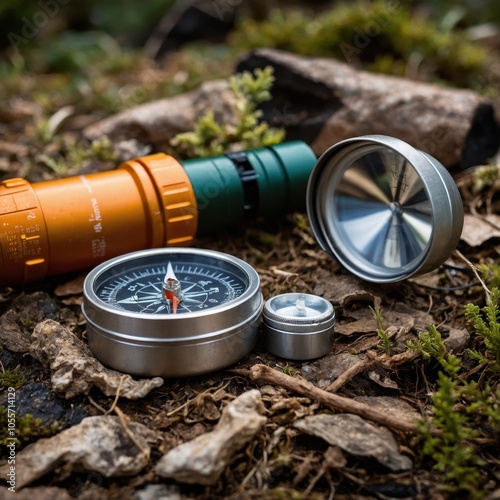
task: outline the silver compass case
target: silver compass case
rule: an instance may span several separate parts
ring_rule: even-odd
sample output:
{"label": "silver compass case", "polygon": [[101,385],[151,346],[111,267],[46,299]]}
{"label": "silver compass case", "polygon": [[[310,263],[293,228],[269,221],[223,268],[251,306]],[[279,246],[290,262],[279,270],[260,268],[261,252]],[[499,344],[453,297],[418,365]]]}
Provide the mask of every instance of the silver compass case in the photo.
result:
{"label": "silver compass case", "polygon": [[367,281],[379,283],[395,282],[431,271],[443,263],[457,246],[463,228],[463,205],[457,186],[448,171],[433,157],[396,138],[380,135],[370,135],[345,140],[329,148],[318,160],[309,179],[307,194],[307,212],[315,237],[322,248],[352,273]]}
{"label": "silver compass case", "polygon": [[[88,344],[95,356],[106,365],[123,372],[143,376],[183,377],[211,372],[228,366],[238,361],[252,350],[256,343],[260,316],[263,306],[259,276],[253,268],[243,261],[227,254],[208,250],[188,248],[162,248],[135,252],[111,259],[93,269],[87,276],[84,285],[84,299],[82,310],[87,322]],[[160,276],[165,273],[166,263],[171,260],[186,267],[186,274],[192,281],[187,284],[189,288],[198,287],[198,291],[191,295],[198,298],[204,296],[207,301],[205,305],[189,309],[189,292],[186,292],[186,309],[175,314],[162,309]],[[224,273],[238,277],[244,285],[235,294],[218,301],[210,297],[209,292],[224,285]],[[208,287],[204,295],[203,286]]]}

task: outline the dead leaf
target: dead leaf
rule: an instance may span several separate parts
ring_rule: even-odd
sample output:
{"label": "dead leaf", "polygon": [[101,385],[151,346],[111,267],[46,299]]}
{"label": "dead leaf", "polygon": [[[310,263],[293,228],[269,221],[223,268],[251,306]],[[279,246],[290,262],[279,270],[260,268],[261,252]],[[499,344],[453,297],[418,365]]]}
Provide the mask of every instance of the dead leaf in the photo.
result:
{"label": "dead leaf", "polygon": [[[354,313],[354,316],[359,319],[354,321],[335,325],[335,332],[346,336],[354,334],[371,333],[375,333],[377,329],[377,324],[372,312],[368,307],[359,310]],[[406,331],[410,331],[414,326],[415,322],[413,316],[409,314],[401,313],[397,311],[385,310],[382,307],[383,327],[386,329],[393,327],[397,328],[398,330],[403,329]]]}
{"label": "dead leaf", "polygon": [[327,387],[330,383],[351,367],[359,363],[363,356],[346,352],[335,355],[329,355],[303,366],[302,369],[302,373],[307,380],[315,382],[318,387],[323,388]]}
{"label": "dead leaf", "polygon": [[393,471],[409,470],[413,466],[410,458],[400,453],[397,442],[392,433],[386,427],[379,427],[367,421],[356,415],[348,414],[339,414],[333,415],[319,414],[317,415],[309,416],[295,422],[294,427],[308,434],[322,438],[332,446],[337,446],[352,455],[373,458]]}
{"label": "dead leaf", "polygon": [[75,295],[83,293],[83,285],[86,275],[82,274],[73,279],[58,286],[56,288],[54,292],[56,296],[61,297],[66,297],[71,295]]}
{"label": "dead leaf", "polygon": [[382,387],[395,390],[400,389],[396,382],[391,379],[388,375],[379,373],[379,371],[373,370],[367,373],[368,378]]}
{"label": "dead leaf", "polygon": [[[149,463],[150,449],[149,443],[157,441],[157,434],[144,425],[131,422],[127,424],[136,441],[140,442],[143,450],[139,449],[127,433],[118,417],[110,416],[96,416],[85,418],[82,422],[48,439],[41,439],[17,453],[16,460],[16,488],[22,488],[64,464],[68,470],[96,472],[106,477],[123,476],[131,476],[137,474]],[[5,477],[9,466],[8,464],[0,468],[0,474]]]}
{"label": "dead leaf", "polygon": [[54,391],[62,394],[68,399],[80,394],[87,394],[92,387],[96,386],[107,396],[115,396],[120,387],[120,396],[132,400],[144,397],[152,390],[163,385],[163,379],[158,377],[136,381],[130,376],[104,367],[93,355],[89,348],[69,330],[54,320],[46,320],[36,326],[31,338],[30,354],[36,359],[51,370],[51,382]]}
{"label": "dead leaf", "polygon": [[373,292],[373,287],[367,283],[349,274],[337,274],[323,270],[318,276],[318,280],[313,293],[321,296],[330,301],[335,305],[345,306],[352,302],[371,302],[376,307],[380,305],[381,301],[380,297]]}
{"label": "dead leaf", "polygon": [[465,241],[470,247],[476,247],[481,245],[490,239],[496,237],[500,237],[500,216],[492,214],[480,217],[472,214],[465,214],[464,219],[464,224],[461,236],[461,240]]}

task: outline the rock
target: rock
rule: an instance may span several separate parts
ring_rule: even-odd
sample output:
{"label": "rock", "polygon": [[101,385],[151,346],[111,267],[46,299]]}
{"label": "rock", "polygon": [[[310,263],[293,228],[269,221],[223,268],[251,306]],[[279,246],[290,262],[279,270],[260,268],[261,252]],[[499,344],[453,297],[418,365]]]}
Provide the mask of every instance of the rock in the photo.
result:
{"label": "rock", "polygon": [[144,397],[153,389],[159,387],[163,384],[163,378],[157,377],[136,381],[130,376],[104,367],[93,355],[89,348],[69,330],[53,320],[47,320],[38,324],[35,328],[31,338],[30,355],[51,370],[51,382],[54,391],[62,394],[68,399],[80,394],[87,394],[92,387],[96,386],[107,396],[115,396],[119,387],[121,397],[134,400]]}
{"label": "rock", "polygon": [[132,500],[189,500],[190,497],[185,496],[180,493],[180,489],[178,485],[155,484],[149,484],[144,488],[136,491],[133,496]]}
{"label": "rock", "polygon": [[133,138],[144,144],[153,145],[156,150],[166,149],[171,138],[179,133],[193,130],[196,119],[208,110],[213,112],[218,122],[231,122],[234,106],[234,96],[226,81],[208,81],[201,85],[197,90],[181,95],[146,103],[124,111],[91,125],[84,130],[84,135],[87,139],[92,140],[105,135],[114,141]]}
{"label": "rock", "polygon": [[[156,433],[141,424],[131,422],[127,424],[129,432],[133,433],[134,441],[128,434],[117,416],[95,416],[85,418],[81,423],[61,432],[55,436],[47,439],[40,439],[16,454],[16,488],[22,488],[64,464],[66,472],[71,470],[78,471],[96,472],[105,477],[124,476],[131,476],[137,474],[148,464],[150,456],[150,447],[148,443],[156,441],[157,437]],[[5,477],[9,465],[0,467],[0,476]],[[140,443],[142,449],[139,449],[134,440]]]}
{"label": "rock", "polygon": [[267,419],[261,415],[264,409],[259,390],[254,389],[244,393],[227,405],[216,427],[210,432],[201,435],[172,449],[161,458],[155,468],[155,472],[160,476],[174,479],[179,482],[211,485],[216,482],[230,462],[234,454],[251,440],[264,425]]}
{"label": "rock", "polygon": [[349,414],[337,414],[333,415],[323,414],[309,416],[295,422],[294,427],[306,433],[324,439],[330,446],[337,446],[346,452],[356,456],[372,458],[393,471],[409,470],[413,466],[410,458],[400,453],[398,449],[398,445],[391,431],[384,427],[379,427],[364,420],[360,416]]}
{"label": "rock", "polygon": [[15,497],[15,500],[71,500],[74,498],[65,489],[54,487],[38,486],[40,487],[26,488],[20,491],[15,490],[15,494],[10,491],[5,487],[0,487],[0,498],[4,498],[6,499]]}
{"label": "rock", "polygon": [[448,353],[461,354],[464,350],[468,343],[470,339],[470,333],[464,328],[450,328],[447,338],[442,339]]}
{"label": "rock", "polygon": [[4,348],[0,349],[0,362],[3,367],[4,370],[8,370],[15,369],[19,364],[19,360],[18,360],[16,355],[15,355],[10,351],[7,349]]}
{"label": "rock", "polygon": [[253,70],[270,65],[275,69],[275,82],[272,92],[273,98],[263,106],[264,114],[263,118],[275,124],[277,116],[287,128],[287,140],[300,139],[310,143],[316,154],[321,154],[330,146],[343,139],[368,134],[383,134],[399,138],[432,155],[447,167],[456,166],[463,168],[483,163],[497,152],[500,145],[499,125],[495,117],[493,104],[485,98],[471,91],[454,89],[386,75],[360,71],[349,65],[333,59],[304,57],[273,49],[259,49],[241,59],[236,70]]}
{"label": "rock", "polygon": [[65,400],[58,398],[44,383],[33,382],[25,385],[16,391],[16,415],[19,417],[31,414],[35,418],[40,420],[41,425],[45,426],[57,422],[60,426],[65,427],[78,424],[88,415],[82,408],[76,407]]}
{"label": "rock", "polygon": [[17,313],[14,310],[10,309],[0,317],[0,346],[14,352],[28,352],[30,345],[30,332],[23,326]]}
{"label": "rock", "polygon": [[30,326],[30,330],[38,323],[46,319],[58,320],[61,308],[55,300],[47,293],[39,291],[31,294],[22,294],[12,302],[11,307],[13,309],[22,317],[25,324]]}

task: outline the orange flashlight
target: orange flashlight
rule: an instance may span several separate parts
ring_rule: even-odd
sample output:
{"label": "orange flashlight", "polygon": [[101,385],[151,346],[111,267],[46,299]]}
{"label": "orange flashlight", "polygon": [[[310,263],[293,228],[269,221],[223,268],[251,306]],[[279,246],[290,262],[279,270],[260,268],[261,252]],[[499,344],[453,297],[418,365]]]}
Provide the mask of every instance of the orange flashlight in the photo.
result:
{"label": "orange flashlight", "polygon": [[214,157],[186,161],[181,164],[173,157],[160,153],[131,160],[110,171],[33,184],[21,178],[8,179],[0,183],[0,286],[14,285],[42,279],[47,276],[92,267],[112,257],[137,250],[156,247],[189,245],[197,233],[205,233],[235,224],[245,215],[264,216],[305,209],[307,180],[317,158],[304,142],[296,141],[274,146]]}

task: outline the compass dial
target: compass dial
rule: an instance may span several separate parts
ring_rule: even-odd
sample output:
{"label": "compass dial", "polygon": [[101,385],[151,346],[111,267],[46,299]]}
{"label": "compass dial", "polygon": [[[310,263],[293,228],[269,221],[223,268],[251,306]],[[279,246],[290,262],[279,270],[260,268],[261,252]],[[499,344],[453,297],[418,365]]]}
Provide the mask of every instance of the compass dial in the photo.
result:
{"label": "compass dial", "polygon": [[[219,306],[238,297],[247,289],[249,281],[245,273],[233,265],[208,258],[202,258],[179,254],[173,254],[168,256],[139,258],[124,270],[110,269],[102,273],[96,280],[95,293],[102,301],[114,307],[132,312],[152,314],[178,314],[196,312]],[[174,312],[172,301],[165,298],[164,283],[169,264],[180,286],[179,302]]]}
{"label": "compass dial", "polygon": [[209,250],[184,248],[161,248],[129,253],[101,264],[88,274],[84,284],[84,298],[82,308],[87,324],[87,335],[90,349],[98,359],[114,369],[143,376],[188,376],[211,372],[236,362],[255,346],[263,301],[258,274],[249,264],[231,255]]}

